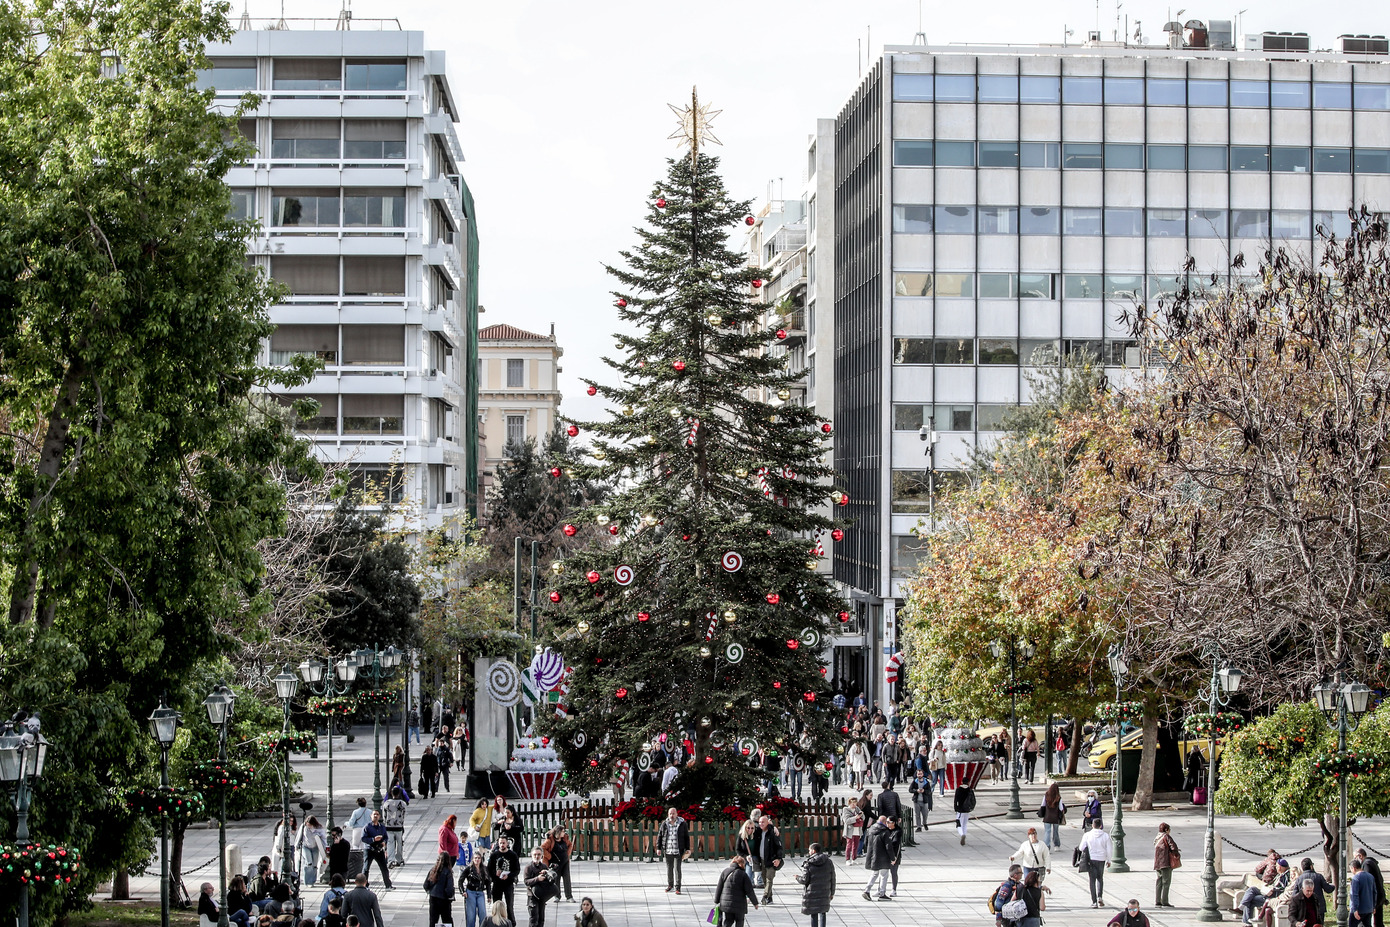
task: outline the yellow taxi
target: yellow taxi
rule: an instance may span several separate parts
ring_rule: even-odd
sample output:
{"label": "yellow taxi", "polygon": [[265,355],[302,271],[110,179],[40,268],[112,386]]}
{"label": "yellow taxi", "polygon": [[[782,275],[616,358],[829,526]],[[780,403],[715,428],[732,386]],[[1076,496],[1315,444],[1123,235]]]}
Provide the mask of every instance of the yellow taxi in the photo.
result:
{"label": "yellow taxi", "polygon": [[[1096,742],[1087,756],[1088,763],[1094,770],[1114,770],[1116,756],[1115,739],[1112,735]],[[1185,765],[1191,750],[1195,749],[1200,750],[1203,758],[1207,759],[1209,744],[1207,739],[1190,739],[1177,742],[1180,752],[1180,762]],[[1139,754],[1143,747],[1142,729],[1134,729],[1123,736],[1123,748],[1126,753]],[[1222,740],[1216,740],[1216,754],[1219,758],[1223,748]],[[1138,760],[1127,759],[1127,765]]]}

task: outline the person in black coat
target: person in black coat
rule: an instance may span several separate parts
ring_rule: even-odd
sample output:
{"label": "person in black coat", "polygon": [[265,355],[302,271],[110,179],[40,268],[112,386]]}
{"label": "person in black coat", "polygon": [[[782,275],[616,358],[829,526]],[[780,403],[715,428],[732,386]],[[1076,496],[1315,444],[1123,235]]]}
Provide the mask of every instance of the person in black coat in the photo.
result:
{"label": "person in black coat", "polygon": [[348,870],[351,850],[351,844],[343,837],[343,829],[339,826],[335,826],[331,833],[331,841],[327,851],[328,865],[330,879],[334,876],[342,876],[345,883]]}
{"label": "person in black coat", "polygon": [[543,852],[538,845],[532,850],[531,859],[524,870],[522,878],[527,890],[527,902],[529,921],[529,927],[544,927],[546,902],[559,895],[558,875],[554,868],[545,863]]}
{"label": "person in black coat", "polygon": [[679,816],[675,806],[668,808],[668,816],[661,824],[658,831],[657,845],[658,851],[665,859],[668,883],[666,891],[681,894],[681,864],[690,854],[689,831],[687,822]]}
{"label": "person in black coat", "polygon": [[744,869],[748,862],[743,856],[735,856],[728,867],[721,874],[715,891],[715,901],[720,911],[720,927],[743,927],[750,902],[756,910],[758,906],[758,899],[751,880]]}
{"label": "person in black coat", "polygon": [[1365,847],[1356,849],[1355,858],[1361,861],[1363,870],[1372,876],[1375,886],[1375,906],[1373,914],[1373,927],[1384,927],[1383,910],[1387,900],[1384,879],[1377,859],[1368,856]]}
{"label": "person in black coat", "polygon": [[956,815],[958,825],[957,830],[960,837],[960,844],[965,845],[969,818],[976,805],[974,789],[964,784],[958,784],[955,790],[953,801],[953,809]]}
{"label": "person in black coat", "polygon": [[878,795],[876,803],[876,812],[878,816],[886,817],[896,822],[900,822],[902,814],[900,797],[893,789],[893,780],[885,780],[882,784],[883,791]]}
{"label": "person in black coat", "polygon": [[496,901],[505,901],[508,918],[515,925],[514,902],[515,885],[521,874],[521,864],[518,856],[510,847],[510,842],[506,836],[497,837],[497,849],[488,855],[487,865],[491,888],[491,900]]}
{"label": "person in black coat", "polygon": [[764,887],[761,904],[772,904],[772,890],[776,875],[784,860],[783,844],[771,817],[765,813],[760,818],[761,837],[758,850],[764,879]]}
{"label": "person in black coat", "polygon": [[801,910],[803,914],[811,915],[811,927],[826,927],[826,917],[835,893],[835,869],[833,861],[829,855],[823,852],[818,843],[812,843],[809,847],[809,856],[804,864],[802,874],[797,876],[797,881],[803,884],[803,892]]}
{"label": "person in black coat", "polygon": [[887,817],[882,817],[869,828],[866,838],[865,869],[871,873],[863,892],[864,900],[874,900],[870,893],[878,882],[878,899],[883,900],[888,897],[887,890],[891,870],[899,856],[901,847],[901,831],[891,826]]}
{"label": "person in black coat", "polygon": [[1326,914],[1326,895],[1316,887],[1314,880],[1301,880],[1295,883],[1297,890],[1291,900],[1289,910],[1289,922],[1292,927],[1313,927],[1324,923]]}
{"label": "person in black coat", "polygon": [[433,794],[437,794],[439,773],[438,759],[435,754],[432,746],[426,746],[419,761],[420,779],[420,798],[429,798]]}

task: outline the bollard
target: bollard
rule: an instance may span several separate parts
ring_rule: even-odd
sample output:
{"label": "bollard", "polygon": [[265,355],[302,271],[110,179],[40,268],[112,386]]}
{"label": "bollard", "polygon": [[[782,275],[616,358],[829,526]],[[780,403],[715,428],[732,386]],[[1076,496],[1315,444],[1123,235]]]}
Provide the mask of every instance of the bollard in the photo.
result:
{"label": "bollard", "polygon": [[226,846],[225,856],[223,860],[226,882],[230,882],[235,875],[243,873],[241,849],[238,844],[230,843]]}

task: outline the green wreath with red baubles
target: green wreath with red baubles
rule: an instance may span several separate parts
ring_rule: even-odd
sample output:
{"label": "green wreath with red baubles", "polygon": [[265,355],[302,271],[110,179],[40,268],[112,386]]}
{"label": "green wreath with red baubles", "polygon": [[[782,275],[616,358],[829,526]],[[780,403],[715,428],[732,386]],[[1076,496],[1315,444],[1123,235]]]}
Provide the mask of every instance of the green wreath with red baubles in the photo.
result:
{"label": "green wreath with red baubles", "polygon": [[194,789],[207,795],[230,794],[249,786],[255,774],[255,767],[250,764],[235,760],[207,761],[196,764],[188,775]]}
{"label": "green wreath with red baubles", "polygon": [[1143,703],[1139,701],[1121,701],[1119,702],[1104,702],[1097,706],[1096,713],[1101,720],[1107,722],[1113,721],[1118,717],[1121,722],[1135,722],[1143,719]]}
{"label": "green wreath with red baubles", "polygon": [[1314,771],[1335,780],[1343,777],[1356,778],[1378,772],[1385,766],[1384,758],[1376,754],[1347,750],[1320,754],[1313,759]]}
{"label": "green wreath with red baubles", "polygon": [[321,696],[308,698],[305,711],[309,714],[322,717],[349,716],[356,714],[358,707],[358,697],[354,695],[341,695],[337,696]]}
{"label": "green wreath with red baubles", "polygon": [[0,843],[0,887],[49,884],[60,885],[70,883],[81,866],[81,853],[77,849],[51,844],[8,845]]}
{"label": "green wreath with red baubles", "polygon": [[314,750],[317,744],[317,738],[313,733],[306,731],[294,731],[287,733],[276,731],[269,731],[257,735],[254,741],[255,747],[259,752],[266,753],[273,751],[284,753],[288,752],[297,753],[308,753]]}
{"label": "green wreath with red baubles", "polygon": [[1231,712],[1200,712],[1188,715],[1184,720],[1184,729],[1187,733],[1203,739],[1222,738],[1245,727],[1245,720],[1241,715]]}
{"label": "green wreath with red baubles", "polygon": [[175,823],[188,824],[206,817],[206,804],[201,793],[194,789],[177,787],[129,788],[124,794],[124,800],[127,808],[134,813],[153,818],[164,817]]}

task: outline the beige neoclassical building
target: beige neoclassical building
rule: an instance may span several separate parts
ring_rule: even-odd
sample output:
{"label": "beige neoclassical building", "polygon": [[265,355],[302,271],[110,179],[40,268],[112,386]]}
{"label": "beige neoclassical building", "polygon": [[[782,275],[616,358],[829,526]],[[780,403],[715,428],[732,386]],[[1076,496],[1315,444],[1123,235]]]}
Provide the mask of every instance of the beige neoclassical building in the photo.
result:
{"label": "beige neoclassical building", "polygon": [[479,504],[480,515],[485,519],[488,488],[492,484],[497,464],[504,458],[507,445],[533,439],[538,442],[555,427],[561,396],[558,386],[559,362],[564,350],[556,342],[553,323],[549,335],[536,334],[507,324],[495,324],[479,330],[479,443],[483,466],[482,492]]}

